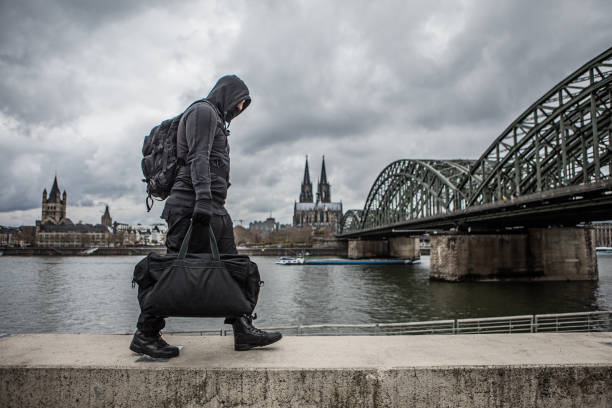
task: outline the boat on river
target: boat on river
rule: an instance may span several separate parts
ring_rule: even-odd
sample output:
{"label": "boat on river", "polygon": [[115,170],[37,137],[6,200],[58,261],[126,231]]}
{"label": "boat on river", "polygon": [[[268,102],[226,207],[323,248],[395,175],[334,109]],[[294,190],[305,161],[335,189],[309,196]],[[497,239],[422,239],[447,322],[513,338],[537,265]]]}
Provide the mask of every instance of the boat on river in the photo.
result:
{"label": "boat on river", "polygon": [[596,247],[596,252],[597,254],[601,254],[612,255],[612,247]]}
{"label": "boat on river", "polygon": [[300,265],[305,263],[304,258],[305,257],[301,257],[297,256],[299,257],[281,257],[275,262],[276,264],[285,265]]}
{"label": "boat on river", "polygon": [[304,262],[304,264],[309,265],[406,265],[419,264],[420,260],[386,259],[364,259],[360,260],[340,259],[324,259],[320,260],[309,260]]}
{"label": "boat on river", "polygon": [[385,259],[364,259],[360,260],[340,259],[335,259],[305,260],[304,257],[280,257],[276,262],[276,264],[285,265],[406,265],[419,264],[421,260]]}

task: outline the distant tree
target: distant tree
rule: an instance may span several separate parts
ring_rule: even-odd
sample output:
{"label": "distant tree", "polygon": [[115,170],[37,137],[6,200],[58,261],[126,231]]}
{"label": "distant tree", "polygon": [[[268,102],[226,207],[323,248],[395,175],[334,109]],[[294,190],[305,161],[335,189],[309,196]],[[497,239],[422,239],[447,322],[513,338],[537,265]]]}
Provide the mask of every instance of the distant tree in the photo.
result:
{"label": "distant tree", "polygon": [[273,232],[270,234],[268,239],[269,243],[286,244],[310,244],[312,241],[312,229],[308,227],[300,228],[293,227]]}

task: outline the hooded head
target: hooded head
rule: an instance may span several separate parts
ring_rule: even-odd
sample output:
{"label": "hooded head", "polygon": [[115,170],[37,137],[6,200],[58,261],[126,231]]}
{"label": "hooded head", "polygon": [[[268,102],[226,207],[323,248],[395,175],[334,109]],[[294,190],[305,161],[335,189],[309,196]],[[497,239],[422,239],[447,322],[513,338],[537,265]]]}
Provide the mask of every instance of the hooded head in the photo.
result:
{"label": "hooded head", "polygon": [[224,120],[229,123],[234,118],[241,112],[236,106],[243,100],[245,101],[243,105],[242,110],[246,109],[249,105],[251,101],[248,88],[244,82],[240,78],[235,75],[228,75],[220,78],[210,92],[206,99],[214,104],[218,108],[222,115]]}

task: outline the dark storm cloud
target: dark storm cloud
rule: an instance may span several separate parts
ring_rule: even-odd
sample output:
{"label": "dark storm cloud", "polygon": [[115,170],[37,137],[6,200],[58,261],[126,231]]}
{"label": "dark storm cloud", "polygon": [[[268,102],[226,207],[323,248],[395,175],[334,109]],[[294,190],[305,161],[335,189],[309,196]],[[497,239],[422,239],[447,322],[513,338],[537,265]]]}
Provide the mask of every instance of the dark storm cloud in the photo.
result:
{"label": "dark storm cloud", "polygon": [[88,46],[92,46],[92,34],[100,27],[111,22],[115,24],[128,17],[160,2],[152,2],[113,0],[100,2],[95,0],[79,1],[61,1],[27,0],[23,1],[3,1],[0,5],[0,75],[3,79],[0,83],[0,110],[29,123],[43,123],[56,124],[68,121],[93,108],[82,93],[83,84],[88,81],[86,70],[79,61]]}
{"label": "dark storm cloud", "polygon": [[83,200],[78,200],[74,205],[82,207],[92,207],[96,205],[96,204],[93,200],[89,199],[81,199]]}
{"label": "dark storm cloud", "polygon": [[[248,7],[240,36],[231,59],[241,61],[240,68],[259,98],[253,102],[265,104],[258,119],[252,121],[245,149],[258,150],[279,143],[307,143],[318,136],[359,138],[386,123],[401,128],[441,129],[447,126],[496,126],[500,132],[509,120],[581,64],[609,46],[612,33],[605,9],[612,10],[609,2],[595,1],[578,5],[574,3],[514,1],[510,2],[435,2],[418,5],[408,2],[352,2],[352,8],[339,8],[318,1],[276,9],[277,20],[269,24],[268,10],[257,6]],[[427,35],[428,27],[437,21],[433,28],[449,32],[447,41],[431,42]],[[587,25],[576,26],[576,21],[588,21]]]}
{"label": "dark storm cloud", "polygon": [[[339,10],[329,3],[313,2],[281,7],[272,23],[265,9],[252,5],[245,14],[241,32],[227,64],[243,73],[254,94],[251,112],[245,114],[244,139],[233,139],[239,152],[263,156],[314,153],[332,155],[340,165],[330,172],[335,199],[343,199],[350,207],[362,205],[377,174],[391,161],[402,158],[477,158],[509,123],[539,97],[581,65],[612,45],[612,27],[607,20],[612,8],[609,2],[594,1],[577,5],[572,2],[432,2],[417,5],[407,2],[352,2],[351,6]],[[260,194],[266,205],[290,217],[291,207],[270,194]],[[289,198],[297,199],[301,171],[294,168]],[[236,182],[235,189],[251,191],[249,183]],[[265,190],[276,191],[284,185],[280,184]],[[278,163],[264,161],[277,169]]]}
{"label": "dark storm cloud", "polygon": [[73,1],[2,2],[0,6],[0,176],[10,181],[0,196],[0,213],[29,209],[39,211],[42,188],[50,188],[56,170],[62,189],[68,190],[69,204],[82,207],[86,222],[86,211],[109,202],[113,218],[125,221],[157,222],[160,204],[149,215],[143,212],[144,189],[139,166],[142,137],[160,120],[180,112],[191,102],[206,95],[220,74],[235,73],[244,79],[251,91],[254,103],[231,124],[232,170],[228,206],[234,219],[266,218],[270,212],[284,223],[290,220],[301,182],[305,155],[309,154],[313,184],[320,175],[321,155],[325,155],[333,200],[342,200],[345,209],[362,206],[378,173],[392,161],[404,158],[477,158],[508,124],[544,93],[584,63],[612,45],[612,4],[608,1],[444,1],[412,2],[384,0],[378,2],[274,1],[196,2],[173,4],[132,1]]}
{"label": "dark storm cloud", "polygon": [[[420,113],[416,118],[420,125],[464,124],[485,121],[491,124],[499,123],[502,131],[504,120],[519,113],[581,65],[609,47],[612,32],[607,15],[612,9],[610,2],[596,1],[578,3],[549,1],[534,3],[526,1],[483,2],[470,8],[470,17],[462,31],[448,45],[449,54],[442,58],[443,65],[437,65],[431,74],[440,81],[431,94],[441,102],[436,104],[430,99],[423,105],[428,108]],[[567,28],[573,26],[580,20],[580,29]]]}

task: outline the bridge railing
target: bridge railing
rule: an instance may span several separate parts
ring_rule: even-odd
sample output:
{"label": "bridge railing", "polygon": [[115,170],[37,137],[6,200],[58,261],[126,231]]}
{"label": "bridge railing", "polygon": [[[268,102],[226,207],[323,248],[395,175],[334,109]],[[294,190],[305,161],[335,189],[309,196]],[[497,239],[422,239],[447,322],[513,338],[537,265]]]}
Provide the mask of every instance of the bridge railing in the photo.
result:
{"label": "bridge railing", "polygon": [[[595,311],[589,312],[554,314],[526,315],[484,318],[477,318],[455,319],[419,322],[363,324],[336,324],[302,325],[271,327],[261,328],[265,330],[279,331],[285,335],[308,336],[342,336],[365,335],[411,335],[434,334],[473,334],[559,332],[593,332],[612,331],[612,311]],[[233,335],[232,329],[221,329],[217,330],[181,331],[166,331],[163,333],[173,335],[220,336]]]}

